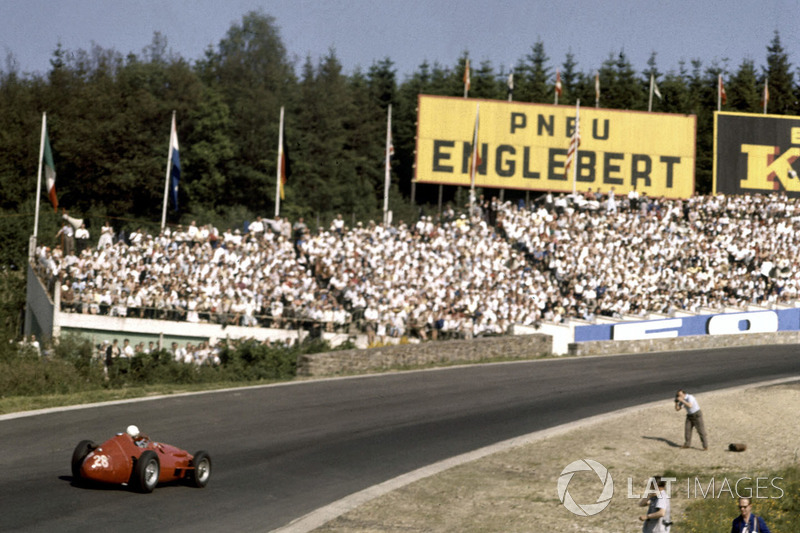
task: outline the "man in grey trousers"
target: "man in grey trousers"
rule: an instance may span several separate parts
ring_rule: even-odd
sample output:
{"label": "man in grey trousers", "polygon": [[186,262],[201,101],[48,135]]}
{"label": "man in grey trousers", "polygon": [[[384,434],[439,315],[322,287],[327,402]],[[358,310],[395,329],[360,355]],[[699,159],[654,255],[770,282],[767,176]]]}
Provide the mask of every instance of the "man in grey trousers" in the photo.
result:
{"label": "man in grey trousers", "polygon": [[683,448],[691,448],[692,432],[693,428],[696,428],[701,440],[704,452],[708,450],[708,442],[701,410],[697,401],[693,395],[687,393],[682,389],[677,391],[675,399],[675,410],[678,411],[683,407],[687,413],[685,424],[685,438]]}

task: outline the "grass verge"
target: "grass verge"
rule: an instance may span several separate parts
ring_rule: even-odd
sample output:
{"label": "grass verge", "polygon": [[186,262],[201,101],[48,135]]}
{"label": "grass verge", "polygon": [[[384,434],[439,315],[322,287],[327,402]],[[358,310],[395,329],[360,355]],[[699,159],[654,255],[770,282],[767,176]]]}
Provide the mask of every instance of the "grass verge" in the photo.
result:
{"label": "grass verge", "polygon": [[282,380],[263,380],[248,382],[229,382],[175,385],[155,385],[133,386],[116,389],[97,389],[64,394],[53,394],[30,396],[20,396],[0,397],[0,415],[42,409],[128,399],[222,389],[275,383]]}
{"label": "grass verge", "polygon": [[[765,497],[755,498],[755,488],[753,488],[753,512],[765,520],[771,531],[778,532],[800,531],[800,466],[793,466],[768,473],[765,477],[778,480],[774,483],[781,489],[771,495],[765,493]],[[709,499],[699,499],[687,506],[681,525],[676,533],[729,533],[732,519],[732,504],[730,499],[707,498]]]}

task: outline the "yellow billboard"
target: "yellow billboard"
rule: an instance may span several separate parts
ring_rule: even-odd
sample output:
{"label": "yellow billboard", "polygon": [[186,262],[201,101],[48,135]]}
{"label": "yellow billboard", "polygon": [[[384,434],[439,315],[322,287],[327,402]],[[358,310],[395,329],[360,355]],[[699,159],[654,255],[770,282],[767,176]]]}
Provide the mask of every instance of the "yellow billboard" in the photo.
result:
{"label": "yellow billboard", "polygon": [[571,192],[591,190],[624,194],[632,190],[655,197],[688,198],[694,194],[696,116],[580,107],[579,115],[580,144],[576,161],[577,177],[573,180],[573,168],[565,173],[567,153],[576,122],[576,107],[419,95],[416,164],[416,182],[424,183],[470,186],[472,146],[477,122],[478,155],[475,176],[475,187]]}

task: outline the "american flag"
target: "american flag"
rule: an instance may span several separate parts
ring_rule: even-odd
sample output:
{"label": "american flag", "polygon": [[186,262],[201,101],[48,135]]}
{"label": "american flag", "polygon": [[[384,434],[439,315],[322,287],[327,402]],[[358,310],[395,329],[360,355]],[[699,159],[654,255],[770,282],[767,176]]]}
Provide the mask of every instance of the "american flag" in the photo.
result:
{"label": "american flag", "polygon": [[580,103],[578,100],[576,107],[576,113],[574,133],[571,138],[567,154],[567,158],[565,164],[565,177],[568,176],[569,169],[575,158],[575,155],[580,145],[580,124],[579,109]]}

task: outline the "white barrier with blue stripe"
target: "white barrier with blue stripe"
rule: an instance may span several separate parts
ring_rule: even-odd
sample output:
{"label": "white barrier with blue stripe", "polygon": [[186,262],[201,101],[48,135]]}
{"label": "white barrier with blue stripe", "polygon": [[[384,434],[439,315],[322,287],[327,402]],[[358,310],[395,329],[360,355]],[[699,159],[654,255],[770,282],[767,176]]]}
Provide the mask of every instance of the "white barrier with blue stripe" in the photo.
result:
{"label": "white barrier with blue stripe", "polygon": [[800,307],[790,309],[756,311],[693,316],[634,322],[622,322],[610,324],[575,326],[574,341],[579,342],[616,340],[622,341],[704,335],[718,335],[760,333],[767,333],[781,331],[800,331]]}

